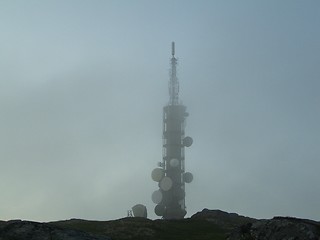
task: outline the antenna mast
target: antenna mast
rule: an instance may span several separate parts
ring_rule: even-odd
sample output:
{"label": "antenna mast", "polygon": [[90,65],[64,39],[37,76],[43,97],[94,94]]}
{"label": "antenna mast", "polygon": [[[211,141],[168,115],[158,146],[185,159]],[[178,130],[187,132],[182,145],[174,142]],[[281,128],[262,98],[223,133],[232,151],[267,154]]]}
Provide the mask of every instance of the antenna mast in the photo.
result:
{"label": "antenna mast", "polygon": [[177,60],[174,55],[175,55],[175,44],[176,43],[172,42],[172,54],[171,63],[170,76],[169,87],[170,105],[178,105],[179,103],[179,95],[178,97],[179,91],[179,83],[178,81],[176,68],[177,64]]}
{"label": "antenna mast", "polygon": [[189,147],[192,145],[193,141],[191,137],[185,135],[185,122],[188,115],[186,111],[186,107],[180,103],[178,97],[179,89],[179,85],[176,73],[177,60],[175,57],[175,45],[172,41],[172,52],[169,86],[169,91],[170,101],[163,109],[163,151],[162,162],[159,162],[158,168],[153,169],[151,176],[153,180],[158,183],[159,189],[152,193],[152,201],[157,204],[154,210],[157,216],[161,216],[165,219],[182,219],[187,213],[185,203],[185,183],[190,183],[194,176],[189,172],[185,172],[185,147]]}

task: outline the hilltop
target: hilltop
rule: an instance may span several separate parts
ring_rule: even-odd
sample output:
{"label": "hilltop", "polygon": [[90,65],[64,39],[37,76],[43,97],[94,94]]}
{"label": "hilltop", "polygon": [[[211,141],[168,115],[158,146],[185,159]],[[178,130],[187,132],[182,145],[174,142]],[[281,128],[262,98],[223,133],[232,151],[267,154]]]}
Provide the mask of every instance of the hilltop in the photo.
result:
{"label": "hilltop", "polygon": [[109,221],[91,221],[79,219],[73,219],[61,221],[45,223],[41,223],[17,220],[13,221],[0,221],[0,240],[47,240],[121,240],[190,240],[194,239],[201,240],[218,240],[223,239],[236,240],[240,239],[245,240],[279,240],[288,239],[303,240],[320,240],[320,222],[310,220],[287,217],[277,217],[267,220],[260,220],[239,215],[235,213],[229,213],[219,210],[211,210],[205,209],[195,214],[190,218],[179,220],[152,220],[144,218],[126,218]]}

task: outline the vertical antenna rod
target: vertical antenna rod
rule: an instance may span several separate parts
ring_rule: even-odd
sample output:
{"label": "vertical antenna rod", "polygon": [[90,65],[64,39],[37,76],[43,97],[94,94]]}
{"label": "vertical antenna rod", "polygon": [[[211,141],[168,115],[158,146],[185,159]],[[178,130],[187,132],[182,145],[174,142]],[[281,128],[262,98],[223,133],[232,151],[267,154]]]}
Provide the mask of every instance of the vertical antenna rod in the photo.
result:
{"label": "vertical antenna rod", "polygon": [[172,54],[173,58],[175,54],[175,44],[176,43],[172,42]]}
{"label": "vertical antenna rod", "polygon": [[170,105],[178,105],[179,103],[179,95],[178,97],[179,91],[179,86],[178,79],[176,75],[176,72],[177,60],[174,55],[175,55],[175,44],[176,43],[172,42],[172,54],[171,63],[170,76],[169,87]]}

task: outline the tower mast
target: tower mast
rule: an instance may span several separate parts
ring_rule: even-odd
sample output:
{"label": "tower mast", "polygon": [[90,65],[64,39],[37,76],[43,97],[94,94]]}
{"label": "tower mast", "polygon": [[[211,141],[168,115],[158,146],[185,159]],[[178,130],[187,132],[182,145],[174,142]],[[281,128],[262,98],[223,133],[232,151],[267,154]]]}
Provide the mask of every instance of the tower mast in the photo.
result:
{"label": "tower mast", "polygon": [[179,86],[176,68],[177,64],[177,60],[175,57],[175,45],[172,41],[171,53],[172,53],[170,74],[169,87],[169,103],[163,109],[163,155],[162,162],[159,163],[159,168],[154,169],[152,172],[152,179],[157,182],[160,189],[156,191],[152,194],[152,201],[156,204],[155,213],[165,219],[182,219],[187,214],[185,203],[185,183],[189,183],[192,181],[193,177],[191,173],[185,171],[185,155],[184,153],[185,147],[190,147],[193,141],[191,137],[185,137],[185,120],[188,115],[185,106],[179,103]]}
{"label": "tower mast", "polygon": [[170,77],[169,86],[170,104],[173,105],[178,105],[179,101],[179,83],[178,81],[176,68],[177,66],[177,60],[175,57],[175,44],[176,43],[172,42],[172,55],[171,62]]}

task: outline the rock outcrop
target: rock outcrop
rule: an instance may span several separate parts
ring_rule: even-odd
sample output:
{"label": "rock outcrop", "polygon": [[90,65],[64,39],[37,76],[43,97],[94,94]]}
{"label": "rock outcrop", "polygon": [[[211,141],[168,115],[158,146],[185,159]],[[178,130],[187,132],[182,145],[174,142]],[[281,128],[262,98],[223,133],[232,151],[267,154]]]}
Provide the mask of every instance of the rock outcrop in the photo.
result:
{"label": "rock outcrop", "polygon": [[302,219],[287,217],[276,217],[269,220],[260,220],[253,223],[249,223],[242,225],[234,230],[229,236],[228,240],[292,240],[320,240],[320,223],[314,221]]}
{"label": "rock outcrop", "polygon": [[51,225],[47,223],[40,223],[28,221],[14,220],[15,221],[1,222],[0,225],[0,240],[110,240],[110,238],[102,236],[94,236],[91,234],[82,231],[64,228]]}
{"label": "rock outcrop", "polygon": [[248,224],[249,223],[253,223],[259,220],[252,218],[239,215],[236,213],[230,213],[219,210],[215,210],[203,209],[202,211],[195,214],[191,217],[191,219],[196,220],[205,220],[210,222],[220,227],[225,230],[225,231],[230,232],[234,229],[242,225]]}

